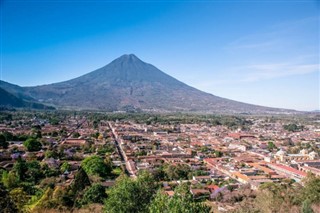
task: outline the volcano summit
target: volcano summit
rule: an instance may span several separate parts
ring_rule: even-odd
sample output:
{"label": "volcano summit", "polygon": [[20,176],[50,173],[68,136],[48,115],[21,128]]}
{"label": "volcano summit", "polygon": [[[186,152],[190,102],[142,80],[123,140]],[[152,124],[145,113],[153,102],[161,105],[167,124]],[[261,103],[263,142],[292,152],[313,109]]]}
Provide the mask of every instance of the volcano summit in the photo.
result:
{"label": "volcano summit", "polygon": [[184,83],[168,75],[150,64],[144,62],[134,55],[130,54],[121,56],[105,66],[89,73],[74,79],[63,82],[46,85],[31,87],[19,87],[3,82],[0,87],[16,95],[27,97],[38,101],[47,104],[63,109],[116,111],[123,110],[130,111],[134,110],[166,112],[190,112],[245,113],[273,113],[287,110],[258,106],[239,102],[227,99],[203,92]]}

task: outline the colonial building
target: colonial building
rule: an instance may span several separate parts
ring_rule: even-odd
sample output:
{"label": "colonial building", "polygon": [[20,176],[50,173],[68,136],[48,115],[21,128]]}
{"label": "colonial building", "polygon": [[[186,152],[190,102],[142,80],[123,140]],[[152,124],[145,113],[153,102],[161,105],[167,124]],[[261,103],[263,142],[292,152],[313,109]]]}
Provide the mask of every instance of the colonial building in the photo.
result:
{"label": "colonial building", "polygon": [[284,162],[288,162],[295,161],[297,162],[301,161],[314,160],[318,158],[318,156],[316,152],[312,152],[308,153],[308,151],[304,149],[303,149],[298,153],[300,154],[288,154],[284,151],[283,150],[279,150],[275,155],[274,157],[277,161]]}

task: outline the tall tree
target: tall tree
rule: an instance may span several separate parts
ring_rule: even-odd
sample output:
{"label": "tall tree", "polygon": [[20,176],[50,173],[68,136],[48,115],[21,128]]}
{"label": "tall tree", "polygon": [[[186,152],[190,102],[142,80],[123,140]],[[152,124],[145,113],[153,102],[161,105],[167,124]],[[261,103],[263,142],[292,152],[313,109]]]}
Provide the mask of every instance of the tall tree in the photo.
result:
{"label": "tall tree", "polygon": [[2,173],[2,177],[1,180],[4,186],[9,189],[13,188],[17,186],[19,182],[19,178],[17,176],[15,172],[11,171],[9,172],[5,171]]}
{"label": "tall tree", "polygon": [[23,189],[24,188],[16,188],[12,190],[9,193],[11,199],[17,208],[18,210],[18,212],[23,212],[24,208],[24,206],[28,201],[29,200],[28,195]]}
{"label": "tall tree", "polygon": [[148,206],[154,195],[157,187],[153,178],[148,172],[143,174],[139,175],[137,179],[132,179],[125,175],[121,175],[116,181],[116,183],[108,192],[108,197],[105,203],[105,212],[111,213],[115,213],[122,212],[120,213],[133,212],[137,213],[142,212],[147,212]]}
{"label": "tall tree", "polygon": [[80,192],[86,188],[86,187],[91,185],[90,179],[89,178],[85,170],[81,167],[80,167],[79,171],[76,173],[74,181],[72,186],[71,187],[73,193],[76,194],[79,192]]}
{"label": "tall tree", "polygon": [[103,203],[104,200],[107,196],[105,189],[101,184],[94,184],[85,191],[82,199],[81,204],[84,205],[92,203]]}
{"label": "tall tree", "polygon": [[177,191],[173,197],[170,197],[160,190],[155,197],[151,203],[149,207],[149,212],[152,213],[209,213],[211,208],[200,202],[197,202],[193,201],[192,197],[189,193],[181,194],[180,195]]}
{"label": "tall tree", "polygon": [[1,197],[0,202],[0,208],[1,212],[6,213],[17,212],[18,210],[13,201],[12,201],[10,196],[6,189],[5,189],[1,183],[0,184],[0,193]]}
{"label": "tall tree", "polygon": [[25,180],[27,176],[28,167],[26,161],[19,157],[17,161],[15,163],[12,170],[17,176],[20,182],[21,181],[25,181]]}
{"label": "tall tree", "polygon": [[0,147],[6,149],[7,149],[9,144],[6,139],[6,137],[2,134],[0,134]]}
{"label": "tall tree", "polygon": [[314,204],[320,204],[320,178],[318,177],[317,177],[311,173],[308,173],[308,174],[304,181],[304,187],[301,192],[303,201],[304,200],[308,200],[309,203]]}

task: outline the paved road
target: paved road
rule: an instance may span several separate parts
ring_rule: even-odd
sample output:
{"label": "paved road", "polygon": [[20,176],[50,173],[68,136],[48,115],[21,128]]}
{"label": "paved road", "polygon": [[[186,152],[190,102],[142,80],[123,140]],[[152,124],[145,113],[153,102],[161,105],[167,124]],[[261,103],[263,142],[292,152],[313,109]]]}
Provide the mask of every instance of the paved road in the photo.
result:
{"label": "paved road", "polygon": [[115,140],[116,146],[120,155],[120,156],[125,163],[126,167],[126,169],[130,177],[136,178],[135,169],[128,159],[125,152],[124,151],[122,147],[122,139],[120,138],[115,130],[115,129],[109,121],[108,124],[110,129],[111,129],[113,136]]}

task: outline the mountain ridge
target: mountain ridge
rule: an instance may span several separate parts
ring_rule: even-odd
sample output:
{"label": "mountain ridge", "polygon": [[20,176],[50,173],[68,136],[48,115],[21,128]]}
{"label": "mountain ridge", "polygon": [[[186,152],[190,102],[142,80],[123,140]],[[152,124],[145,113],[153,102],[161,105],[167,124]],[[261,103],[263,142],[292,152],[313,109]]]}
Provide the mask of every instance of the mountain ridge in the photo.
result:
{"label": "mountain ridge", "polygon": [[177,112],[215,112],[246,113],[275,112],[294,111],[289,110],[266,107],[243,103],[216,96],[199,90],[184,83],[168,75],[151,64],[144,62],[133,54],[125,54],[106,65],[100,68],[76,78],[61,82],[50,84],[31,87],[17,87],[11,86],[10,89],[17,94],[45,103],[56,106],[60,108],[75,109],[102,110],[108,111],[131,110]]}
{"label": "mountain ridge", "polygon": [[1,96],[0,103],[0,107],[11,108],[16,108],[35,109],[40,109],[53,110],[54,108],[55,107],[48,106],[38,103],[30,101],[27,101],[19,97],[18,97],[11,93],[7,91],[0,86],[0,98]]}

